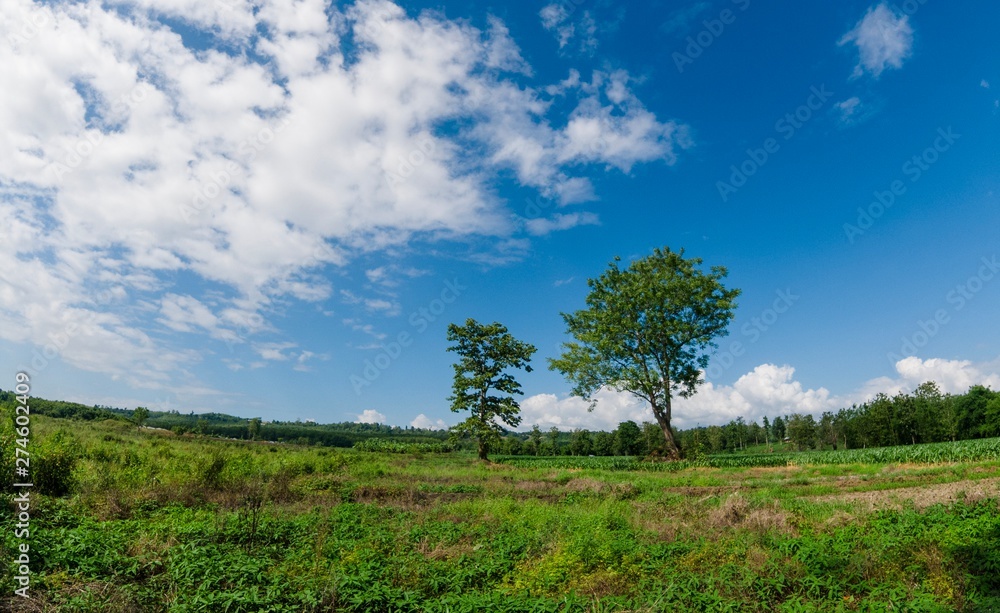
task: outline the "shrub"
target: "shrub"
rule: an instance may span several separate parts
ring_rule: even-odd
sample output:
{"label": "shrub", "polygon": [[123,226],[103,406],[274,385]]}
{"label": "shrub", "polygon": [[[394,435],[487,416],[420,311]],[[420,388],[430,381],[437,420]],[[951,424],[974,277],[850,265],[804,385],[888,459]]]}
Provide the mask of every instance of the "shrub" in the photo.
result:
{"label": "shrub", "polygon": [[40,493],[55,496],[63,496],[70,492],[75,483],[73,472],[78,458],[78,452],[71,436],[62,431],[58,431],[44,444],[39,446],[38,450],[32,457],[32,480]]}

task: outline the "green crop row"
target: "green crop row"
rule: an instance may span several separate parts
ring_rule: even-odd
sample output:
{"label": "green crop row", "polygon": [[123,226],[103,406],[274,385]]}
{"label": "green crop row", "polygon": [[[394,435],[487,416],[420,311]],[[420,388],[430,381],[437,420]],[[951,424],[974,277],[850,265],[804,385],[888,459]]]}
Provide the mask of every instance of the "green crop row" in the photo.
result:
{"label": "green crop row", "polygon": [[446,443],[404,443],[383,439],[377,439],[373,438],[356,442],[352,448],[360,451],[390,453],[445,453],[453,451],[453,447]]}
{"label": "green crop row", "polygon": [[529,468],[578,469],[594,469],[628,471],[673,471],[696,467],[731,468],[747,468],[798,465],[888,464],[897,463],[931,464],[935,463],[1000,460],[1000,438],[915,445],[830,451],[745,455],[716,455],[693,461],[667,462],[646,461],[630,457],[604,457],[562,456],[553,457],[501,456],[496,460],[518,467]]}

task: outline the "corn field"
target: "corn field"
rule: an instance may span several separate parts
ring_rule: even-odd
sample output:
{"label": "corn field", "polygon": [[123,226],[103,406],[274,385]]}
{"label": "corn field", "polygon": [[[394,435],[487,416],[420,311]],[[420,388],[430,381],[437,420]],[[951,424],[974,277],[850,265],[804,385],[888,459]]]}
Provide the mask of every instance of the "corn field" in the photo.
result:
{"label": "corn field", "polygon": [[564,468],[597,469],[624,471],[675,471],[693,467],[742,468],[806,465],[884,464],[901,463],[924,464],[992,460],[1000,460],[1000,438],[915,445],[845,450],[747,455],[729,454],[708,456],[701,460],[674,462],[652,462],[630,457],[598,457],[564,456],[548,457],[512,456],[498,457],[498,461],[522,468]]}

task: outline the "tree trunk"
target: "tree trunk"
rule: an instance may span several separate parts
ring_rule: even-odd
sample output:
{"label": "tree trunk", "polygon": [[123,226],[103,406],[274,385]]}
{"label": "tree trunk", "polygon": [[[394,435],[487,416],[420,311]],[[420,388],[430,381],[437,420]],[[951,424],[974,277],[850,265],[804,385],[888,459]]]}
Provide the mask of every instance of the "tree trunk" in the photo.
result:
{"label": "tree trunk", "polygon": [[478,456],[480,460],[484,461],[488,461],[487,455],[488,451],[487,447],[484,441],[480,440],[478,443]]}
{"label": "tree trunk", "polygon": [[650,401],[654,415],[664,435],[665,443],[666,458],[671,461],[676,461],[680,460],[680,450],[670,427],[670,401],[668,396],[666,402],[666,406],[662,409],[655,404],[657,403]]}

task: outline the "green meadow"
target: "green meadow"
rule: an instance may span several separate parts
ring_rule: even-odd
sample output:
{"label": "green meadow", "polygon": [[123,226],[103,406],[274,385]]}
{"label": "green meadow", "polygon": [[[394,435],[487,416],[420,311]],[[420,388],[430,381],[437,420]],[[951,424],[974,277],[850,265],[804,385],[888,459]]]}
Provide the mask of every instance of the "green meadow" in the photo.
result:
{"label": "green meadow", "polygon": [[[634,458],[498,458],[487,464],[466,453],[393,453],[217,439],[137,428],[122,421],[87,422],[32,416],[34,482],[31,523],[31,601],[14,597],[14,518],[9,512],[3,517],[3,606],[18,611],[142,612],[303,611],[385,612],[926,611],[988,611],[1000,609],[1000,468],[995,441],[959,442],[950,457],[940,444],[922,456],[862,453],[847,457],[802,454],[780,461],[734,460],[725,465],[679,465],[665,471]],[[4,433],[4,473],[10,474],[10,432]]]}

